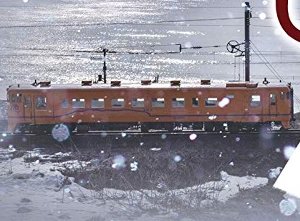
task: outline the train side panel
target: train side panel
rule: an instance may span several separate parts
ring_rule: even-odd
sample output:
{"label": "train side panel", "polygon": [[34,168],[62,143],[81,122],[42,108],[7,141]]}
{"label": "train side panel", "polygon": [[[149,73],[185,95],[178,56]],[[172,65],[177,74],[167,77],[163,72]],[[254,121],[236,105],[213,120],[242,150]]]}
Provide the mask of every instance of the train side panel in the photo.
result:
{"label": "train side panel", "polygon": [[229,122],[234,123],[261,123],[279,122],[286,128],[290,127],[292,103],[291,89],[287,87],[268,87],[248,88],[244,87],[224,88],[210,87],[188,88],[173,87],[165,88],[146,88],[85,88],[55,89],[53,88],[29,90],[20,88],[8,90],[8,94],[10,101],[8,114],[9,122],[9,131],[14,131],[18,125],[53,125],[59,123],[74,124],[72,125],[95,123],[93,124],[114,123],[181,123],[185,122],[196,123],[225,123]]}

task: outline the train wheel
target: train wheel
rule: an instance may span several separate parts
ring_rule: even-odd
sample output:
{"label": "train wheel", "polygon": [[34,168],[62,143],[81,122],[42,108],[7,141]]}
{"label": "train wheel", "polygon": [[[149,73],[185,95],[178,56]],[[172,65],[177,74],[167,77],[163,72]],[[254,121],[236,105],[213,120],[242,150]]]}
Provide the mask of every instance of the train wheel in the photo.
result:
{"label": "train wheel", "polygon": [[203,130],[204,124],[202,123],[194,123],[193,126],[193,130]]}
{"label": "train wheel", "polygon": [[76,125],[74,124],[65,124],[68,128],[71,135],[76,128]]}
{"label": "train wheel", "polygon": [[173,132],[174,130],[174,124],[172,123],[167,123],[164,125],[164,129],[168,131],[169,132]]}
{"label": "train wheel", "polygon": [[271,131],[271,124],[269,123],[264,123],[266,124],[261,124],[259,127],[258,132],[263,133],[265,133]]}
{"label": "train wheel", "polygon": [[15,129],[14,133],[19,134],[26,134],[31,133],[29,126],[25,125],[18,125]]}
{"label": "train wheel", "polygon": [[218,123],[214,124],[214,131],[218,132],[222,132],[225,131],[225,128],[223,123]]}
{"label": "train wheel", "polygon": [[51,133],[53,138],[59,142],[62,142],[68,140],[70,136],[70,132],[68,126],[64,124],[56,124],[53,128]]}
{"label": "train wheel", "polygon": [[239,124],[235,123],[228,123],[228,131],[233,132],[239,132],[240,131],[240,127]]}
{"label": "train wheel", "polygon": [[77,133],[87,133],[88,132],[90,128],[89,125],[85,124],[78,124],[77,127]]}
{"label": "train wheel", "polygon": [[205,131],[208,132],[213,132],[215,127],[214,128],[214,124],[210,123],[206,123],[205,126]]}
{"label": "train wheel", "polygon": [[149,132],[149,128],[147,124],[141,124],[140,127],[142,133],[148,133]]}
{"label": "train wheel", "polygon": [[30,128],[30,132],[33,134],[42,135],[47,134],[51,134],[53,127],[52,125],[31,125]]}

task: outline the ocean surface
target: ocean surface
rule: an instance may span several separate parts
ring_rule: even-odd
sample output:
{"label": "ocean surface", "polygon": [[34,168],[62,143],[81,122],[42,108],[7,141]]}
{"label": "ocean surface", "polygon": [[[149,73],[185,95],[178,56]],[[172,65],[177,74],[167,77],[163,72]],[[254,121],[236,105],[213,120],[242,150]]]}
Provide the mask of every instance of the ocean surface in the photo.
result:
{"label": "ocean surface", "polygon": [[[116,0],[108,1],[86,0],[0,0],[0,99],[6,99],[5,91],[8,85],[19,83],[32,83],[35,79],[39,81],[50,80],[54,83],[79,83],[83,80],[94,80],[98,74],[102,74],[103,58],[102,49],[108,49],[111,53],[107,53],[108,80],[116,79],[127,81],[146,79],[153,79],[158,74],[162,80],[178,79],[196,81],[201,79],[232,80],[244,80],[244,72],[243,57],[236,57],[225,49],[227,44],[231,39],[242,43],[244,38],[244,9],[240,0]],[[274,0],[251,2],[253,16],[251,23],[252,55],[251,80],[261,82],[265,76],[272,82],[292,82],[296,91],[296,96],[300,96],[300,45],[288,39],[278,25],[274,11]],[[186,48],[193,46],[202,47],[198,49],[184,49],[179,54],[179,44]],[[293,11],[298,19],[300,10],[296,8]],[[300,103],[295,103],[297,110]]]}

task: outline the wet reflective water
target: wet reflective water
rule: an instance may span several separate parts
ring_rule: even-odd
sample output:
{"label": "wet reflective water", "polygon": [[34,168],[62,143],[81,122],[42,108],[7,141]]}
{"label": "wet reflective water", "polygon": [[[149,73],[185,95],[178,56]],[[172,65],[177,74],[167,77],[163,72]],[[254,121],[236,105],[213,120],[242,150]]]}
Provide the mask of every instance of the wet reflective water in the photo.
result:
{"label": "wet reflective water", "polygon": [[[0,1],[0,83],[1,87],[0,97],[5,99],[5,89],[9,84],[22,82],[31,83],[36,79],[41,80],[50,80],[56,83],[73,83],[88,79],[95,79],[102,71],[103,57],[99,50],[105,48],[118,53],[110,53],[107,58],[108,72],[109,79],[121,79],[127,81],[145,79],[153,79],[158,73],[164,80],[177,79],[191,80],[208,79],[243,79],[243,61],[241,57],[236,58],[227,52],[225,45],[232,39],[243,42],[244,9],[240,6],[243,1],[220,1],[172,0],[166,1],[162,0],[142,1],[137,0],[107,1],[84,0],[80,1],[62,0],[24,0]],[[252,3],[253,9],[253,15],[251,32],[254,51],[256,46],[272,65],[277,72],[272,71],[262,63],[263,58],[253,51],[252,60],[252,78],[261,81],[265,76],[273,82],[278,82],[278,75],[286,81],[293,81],[298,94],[300,77],[298,73],[300,53],[282,38],[282,34],[274,23],[271,2],[260,1]],[[179,52],[179,42],[183,47],[198,46],[205,47],[197,50],[184,50],[180,53],[170,54],[164,52]],[[161,52],[164,54],[128,54],[128,52]]]}

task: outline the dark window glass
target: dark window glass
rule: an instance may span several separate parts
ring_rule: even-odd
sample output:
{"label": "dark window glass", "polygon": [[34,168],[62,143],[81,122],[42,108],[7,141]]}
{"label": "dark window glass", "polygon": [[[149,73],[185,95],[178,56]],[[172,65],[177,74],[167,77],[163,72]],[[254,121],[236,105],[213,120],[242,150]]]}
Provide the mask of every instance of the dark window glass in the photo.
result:
{"label": "dark window glass", "polygon": [[85,99],[74,98],[73,100],[72,98],[72,107],[75,108],[85,108]]}
{"label": "dark window glass", "polygon": [[160,107],[161,108],[165,106],[165,99],[163,98],[152,98],[152,107]]}
{"label": "dark window glass", "polygon": [[132,99],[132,104],[131,102],[132,107],[138,108],[139,106],[140,108],[144,107],[144,98],[136,98]]}
{"label": "dark window glass", "polygon": [[276,95],[274,94],[270,94],[270,105],[276,105]]}
{"label": "dark window glass", "polygon": [[259,95],[252,95],[251,97],[250,106],[253,107],[259,107],[261,104],[261,96]]}
{"label": "dark window glass", "polygon": [[91,103],[91,107],[94,108],[104,108],[104,99],[103,98],[100,98],[96,99],[92,99]]}
{"label": "dark window glass", "polygon": [[47,98],[43,96],[38,96],[36,99],[36,108],[38,109],[42,109],[47,107]]}
{"label": "dark window glass", "polygon": [[31,108],[31,97],[27,96],[25,96],[24,99],[24,107],[27,108]]}
{"label": "dark window glass", "polygon": [[218,100],[217,98],[207,98],[205,101],[205,105],[208,107],[213,107],[217,106]]}
{"label": "dark window glass", "polygon": [[192,106],[195,107],[199,107],[199,99],[197,98],[192,98]]}
{"label": "dark window glass", "polygon": [[186,106],[185,105],[185,99],[183,98],[173,98],[172,101],[172,107],[174,108],[178,108]]}
{"label": "dark window glass", "polygon": [[11,96],[11,102],[14,103],[20,103],[21,101],[21,99],[22,95],[20,94],[14,94],[12,95]]}
{"label": "dark window glass", "polygon": [[125,102],[124,99],[125,98],[119,98],[115,99],[112,99],[112,102],[111,103],[113,108],[120,108],[124,107]]}
{"label": "dark window glass", "polygon": [[61,107],[64,108],[68,108],[69,107],[69,103],[67,99],[63,99],[61,103]]}

